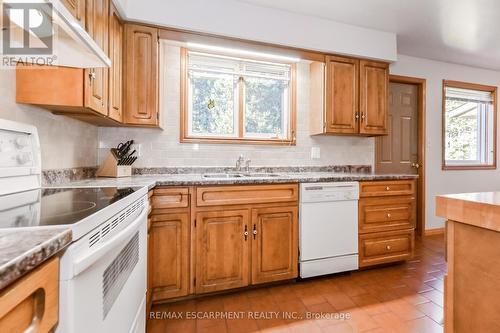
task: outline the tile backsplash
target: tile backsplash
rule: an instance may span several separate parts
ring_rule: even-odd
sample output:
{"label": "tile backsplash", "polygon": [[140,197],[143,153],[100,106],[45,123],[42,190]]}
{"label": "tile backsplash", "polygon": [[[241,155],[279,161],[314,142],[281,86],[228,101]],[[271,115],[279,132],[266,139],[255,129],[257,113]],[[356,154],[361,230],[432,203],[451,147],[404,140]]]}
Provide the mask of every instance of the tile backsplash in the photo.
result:
{"label": "tile backsplash", "polygon": [[78,121],[67,117],[54,115],[51,113],[38,107],[24,104],[17,104],[15,101],[15,91],[16,81],[15,70],[11,69],[0,69],[0,118],[34,125],[37,127],[40,139],[42,154],[42,170],[95,166],[97,161],[97,145],[98,127]]}
{"label": "tile backsplash", "polygon": [[[103,160],[110,148],[116,146],[119,142],[132,139],[140,146],[140,156],[133,167],[158,167],[207,166],[233,166],[239,155],[243,154],[246,158],[251,159],[254,166],[300,166],[323,165],[373,165],[374,153],[374,138],[332,136],[313,137],[309,136],[309,62],[301,61],[297,67],[297,141],[295,146],[249,145],[223,144],[203,144],[179,143],[180,111],[180,48],[162,41],[161,47],[160,100],[161,123],[163,130],[157,129],[115,128],[99,128],[99,163]],[[313,148],[319,151],[319,158],[311,159],[311,152]]]}

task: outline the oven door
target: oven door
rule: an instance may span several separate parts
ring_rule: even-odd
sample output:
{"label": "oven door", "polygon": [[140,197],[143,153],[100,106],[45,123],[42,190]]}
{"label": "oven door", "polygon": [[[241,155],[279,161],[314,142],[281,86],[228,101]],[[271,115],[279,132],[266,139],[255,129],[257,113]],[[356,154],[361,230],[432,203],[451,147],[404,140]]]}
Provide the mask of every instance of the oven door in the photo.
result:
{"label": "oven door", "polygon": [[[145,308],[147,253],[147,204],[131,223],[125,223],[123,228],[111,236],[94,251],[83,252],[78,250],[82,241],[89,241],[85,238],[71,245],[63,257],[61,270],[62,274],[60,284],[60,314],[59,323],[56,332],[72,333],[85,332],[99,333],[120,332],[145,332]],[[65,275],[71,277],[65,280]]]}

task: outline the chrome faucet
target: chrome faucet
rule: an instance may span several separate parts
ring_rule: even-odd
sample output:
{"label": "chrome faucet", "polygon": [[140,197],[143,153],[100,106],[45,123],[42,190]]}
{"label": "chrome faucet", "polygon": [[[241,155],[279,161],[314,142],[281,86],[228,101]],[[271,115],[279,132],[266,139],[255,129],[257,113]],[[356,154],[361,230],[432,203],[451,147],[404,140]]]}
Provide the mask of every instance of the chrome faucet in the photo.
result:
{"label": "chrome faucet", "polygon": [[242,164],[245,160],[245,159],[243,155],[240,155],[236,162],[236,166],[235,168],[238,173],[239,171],[240,173]]}
{"label": "chrome faucet", "polygon": [[248,158],[245,162],[245,171],[246,173],[250,173],[250,166],[251,160],[249,159]]}

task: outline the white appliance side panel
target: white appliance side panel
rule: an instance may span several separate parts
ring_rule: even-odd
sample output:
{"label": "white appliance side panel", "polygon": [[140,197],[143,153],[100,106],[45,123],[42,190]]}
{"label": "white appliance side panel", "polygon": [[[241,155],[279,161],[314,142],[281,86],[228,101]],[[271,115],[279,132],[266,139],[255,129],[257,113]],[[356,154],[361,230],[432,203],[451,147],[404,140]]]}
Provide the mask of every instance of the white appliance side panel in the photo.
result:
{"label": "white appliance side panel", "polygon": [[143,301],[146,293],[147,243],[147,222],[145,218],[139,227],[139,255],[137,263],[121,289],[109,311],[104,318],[103,311],[104,307],[103,300],[103,274],[111,262],[116,258],[118,253],[124,248],[131,238],[126,240],[114,250],[107,253],[89,268],[72,279],[61,281],[60,292],[61,303],[59,323],[56,329],[56,333],[88,333],[129,332],[133,329],[142,330],[142,322],[134,322],[139,311],[145,315],[145,311]]}
{"label": "white appliance side panel", "polygon": [[300,260],[303,261],[358,253],[358,200],[345,201],[314,203],[302,203],[300,209]]}
{"label": "white appliance side panel", "polygon": [[342,272],[356,270],[358,269],[358,255],[349,255],[347,256],[336,257],[303,262],[300,263],[300,278],[306,278]]}

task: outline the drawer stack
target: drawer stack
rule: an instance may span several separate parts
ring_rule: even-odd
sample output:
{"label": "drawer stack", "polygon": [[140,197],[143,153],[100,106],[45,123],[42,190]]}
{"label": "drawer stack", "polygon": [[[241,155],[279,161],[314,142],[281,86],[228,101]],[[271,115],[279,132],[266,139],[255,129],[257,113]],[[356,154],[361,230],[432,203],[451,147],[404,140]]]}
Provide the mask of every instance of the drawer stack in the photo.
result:
{"label": "drawer stack", "polygon": [[360,182],[360,197],[358,209],[359,221],[359,266],[362,267],[405,260],[412,257],[414,249],[414,234],[416,215],[415,180],[398,180],[394,181],[374,181]]}

